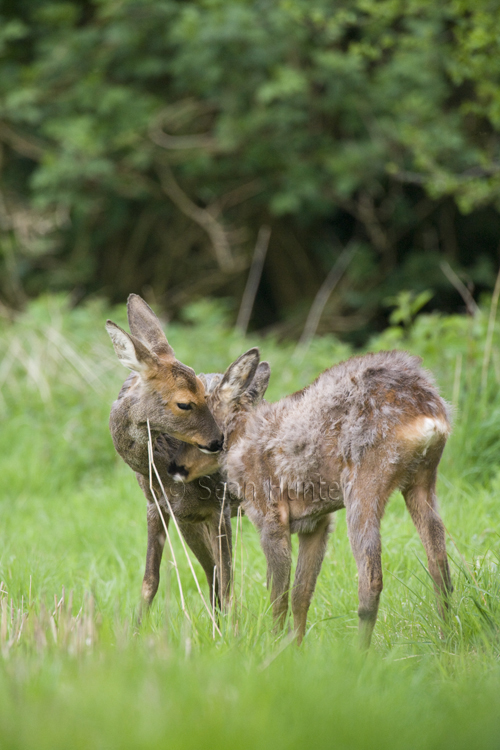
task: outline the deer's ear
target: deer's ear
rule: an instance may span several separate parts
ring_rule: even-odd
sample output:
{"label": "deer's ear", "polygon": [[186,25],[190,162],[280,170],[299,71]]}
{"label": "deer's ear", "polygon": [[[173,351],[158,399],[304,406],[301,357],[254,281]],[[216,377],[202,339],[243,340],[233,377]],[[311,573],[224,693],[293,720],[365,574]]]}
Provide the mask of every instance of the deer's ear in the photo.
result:
{"label": "deer's ear", "polygon": [[140,373],[144,373],[157,365],[157,357],[147,349],[145,345],[134,336],[127,333],[109,319],[106,323],[106,328],[111,339],[117,356],[120,362],[129,369]]}
{"label": "deer's ear", "polygon": [[131,333],[153,351],[158,354],[165,354],[174,357],[174,352],[172,348],[169,344],[163,331],[159,320],[147,303],[139,296],[135,294],[130,294],[127,303],[127,312],[129,325]]}
{"label": "deer's ear", "polygon": [[262,399],[267,389],[271,374],[271,369],[268,362],[264,361],[259,363],[254,376],[246,391],[246,395],[253,406],[257,405]]}
{"label": "deer's ear", "polygon": [[238,400],[246,390],[252,381],[256,372],[259,363],[260,355],[258,348],[252,348],[242,355],[230,365],[220,383],[218,389],[221,399],[227,402],[233,400]]}

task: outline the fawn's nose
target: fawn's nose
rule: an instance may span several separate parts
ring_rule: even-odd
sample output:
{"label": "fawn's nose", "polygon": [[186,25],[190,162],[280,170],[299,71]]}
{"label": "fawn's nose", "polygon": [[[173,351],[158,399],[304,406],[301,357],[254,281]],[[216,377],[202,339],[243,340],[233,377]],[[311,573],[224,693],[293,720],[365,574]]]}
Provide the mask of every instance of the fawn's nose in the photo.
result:
{"label": "fawn's nose", "polygon": [[184,481],[187,477],[189,473],[187,469],[183,466],[181,466],[172,461],[169,465],[168,469],[168,473],[175,481],[180,482]]}
{"label": "fawn's nose", "polygon": [[223,446],[223,440],[214,440],[208,445],[203,445],[197,444],[197,446],[203,453],[210,454],[216,453],[220,452]]}

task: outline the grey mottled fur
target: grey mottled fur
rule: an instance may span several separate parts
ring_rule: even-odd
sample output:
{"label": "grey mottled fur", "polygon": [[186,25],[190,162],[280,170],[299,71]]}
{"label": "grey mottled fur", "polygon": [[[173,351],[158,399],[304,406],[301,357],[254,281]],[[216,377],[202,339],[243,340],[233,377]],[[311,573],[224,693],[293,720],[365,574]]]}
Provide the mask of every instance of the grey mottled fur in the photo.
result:
{"label": "grey mottled fur", "polygon": [[[323,372],[309,387],[272,404],[248,397],[248,383],[255,383],[259,369],[263,388],[270,374],[254,348],[234,362],[210,397],[210,406],[225,435],[225,446],[220,458],[223,474],[246,512],[259,531],[268,566],[268,577],[272,585],[273,612],[278,621],[283,622],[287,612],[291,561],[290,533],[299,534],[299,559],[291,597],[295,626],[299,642],[305,631],[307,613],[324,554],[332,512],[346,507],[349,538],[358,568],[360,635],[363,646],[368,647],[377,615],[382,583],[380,523],[388,498],[399,487],[426,549],[442,615],[446,610],[446,599],[452,588],[446,553],[444,526],[438,513],[435,489],[437,467],[450,429],[448,407],[439,395],[430,375],[421,368],[419,359],[404,352],[381,352],[352,358]],[[190,478],[197,476],[195,463],[186,467]]]}

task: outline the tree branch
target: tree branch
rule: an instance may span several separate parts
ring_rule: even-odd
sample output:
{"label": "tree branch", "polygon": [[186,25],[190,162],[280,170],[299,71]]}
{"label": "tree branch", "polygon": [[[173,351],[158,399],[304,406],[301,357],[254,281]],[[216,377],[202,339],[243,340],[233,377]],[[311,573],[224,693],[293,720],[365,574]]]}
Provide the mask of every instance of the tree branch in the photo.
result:
{"label": "tree branch", "polygon": [[305,352],[316,332],[325,306],[332,292],[339,282],[352,259],[356,251],[356,246],[350,243],[344,249],[336,261],[317,293],[309,312],[303,331],[296,348],[295,353],[297,354]]}
{"label": "tree branch", "polygon": [[9,126],[3,122],[0,122],[0,139],[14,150],[21,155],[31,159],[34,161],[40,161],[43,156],[46,152],[46,149],[38,142],[32,139],[28,139],[18,134]]}
{"label": "tree branch", "polygon": [[267,251],[271,234],[271,229],[265,225],[260,228],[255,247],[252,261],[240,307],[239,313],[236,323],[236,327],[240,329],[243,334],[246,334],[247,329],[261,277]]}
{"label": "tree branch", "polygon": [[227,272],[232,270],[234,263],[226,232],[221,223],[217,221],[210,211],[196,205],[181,188],[177,182],[169,165],[165,164],[158,170],[161,186],[164,192],[181,211],[201,227],[209,236],[218,265],[222,271]]}
{"label": "tree branch", "polygon": [[473,317],[479,313],[479,308],[472,295],[452,268],[448,262],[444,261],[440,263],[441,270],[458,292],[466,305],[467,313]]}
{"label": "tree branch", "polygon": [[149,138],[157,145],[168,150],[201,149],[211,151],[219,150],[218,142],[210,133],[192,134],[179,136],[166,133],[163,128],[166,122],[182,121],[210,112],[214,109],[192,99],[188,98],[163,109],[151,123],[149,130]]}

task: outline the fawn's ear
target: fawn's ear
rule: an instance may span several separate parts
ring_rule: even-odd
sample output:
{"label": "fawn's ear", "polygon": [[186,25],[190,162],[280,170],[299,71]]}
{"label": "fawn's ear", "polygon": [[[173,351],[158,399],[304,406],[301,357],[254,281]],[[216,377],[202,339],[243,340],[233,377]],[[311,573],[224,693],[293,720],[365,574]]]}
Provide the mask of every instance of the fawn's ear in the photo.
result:
{"label": "fawn's ear", "polygon": [[221,381],[224,375],[220,373],[210,373],[206,374],[202,373],[199,373],[198,376],[205,388],[205,394],[207,395],[213,392],[216,387]]}
{"label": "fawn's ear", "polygon": [[221,399],[227,402],[240,399],[252,381],[256,372],[259,363],[260,355],[258,348],[252,348],[242,355],[230,365],[218,387],[218,391]]}
{"label": "fawn's ear", "polygon": [[137,372],[142,373],[150,369],[158,363],[157,357],[147,349],[145,345],[134,336],[127,333],[109,319],[106,323],[106,328],[111,338],[115,352],[120,362],[129,369]]}
{"label": "fawn's ear", "polygon": [[271,369],[267,360],[259,363],[254,376],[245,394],[248,398],[250,403],[255,406],[261,401],[267,389],[271,374]]}
{"label": "fawn's ear", "polygon": [[139,296],[135,294],[130,294],[127,303],[127,312],[129,325],[131,333],[157,354],[165,354],[174,357],[174,352],[172,348],[169,344],[163,331],[159,320],[147,303]]}

